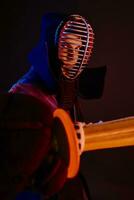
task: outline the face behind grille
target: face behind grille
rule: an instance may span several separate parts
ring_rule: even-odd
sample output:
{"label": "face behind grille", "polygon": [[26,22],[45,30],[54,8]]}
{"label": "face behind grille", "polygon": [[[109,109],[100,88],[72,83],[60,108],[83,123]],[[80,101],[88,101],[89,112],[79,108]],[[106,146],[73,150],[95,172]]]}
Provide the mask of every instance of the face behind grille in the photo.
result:
{"label": "face behind grille", "polygon": [[65,77],[69,79],[75,79],[83,70],[87,65],[92,51],[93,45],[94,36],[93,31],[91,27],[83,17],[79,15],[71,15],[68,20],[61,29],[59,38],[58,49],[58,56],[62,63],[62,72]]}

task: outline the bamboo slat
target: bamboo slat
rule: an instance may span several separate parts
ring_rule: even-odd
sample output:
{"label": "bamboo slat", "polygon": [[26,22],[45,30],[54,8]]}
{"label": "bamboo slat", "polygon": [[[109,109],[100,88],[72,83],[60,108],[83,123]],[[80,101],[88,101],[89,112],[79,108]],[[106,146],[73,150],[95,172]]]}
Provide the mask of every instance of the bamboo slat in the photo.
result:
{"label": "bamboo slat", "polygon": [[101,123],[101,124],[96,123],[94,124],[90,124],[84,127],[85,139],[85,144],[84,151],[94,150],[101,149],[111,148],[129,146],[134,146],[134,117],[127,117],[129,118],[124,118]]}

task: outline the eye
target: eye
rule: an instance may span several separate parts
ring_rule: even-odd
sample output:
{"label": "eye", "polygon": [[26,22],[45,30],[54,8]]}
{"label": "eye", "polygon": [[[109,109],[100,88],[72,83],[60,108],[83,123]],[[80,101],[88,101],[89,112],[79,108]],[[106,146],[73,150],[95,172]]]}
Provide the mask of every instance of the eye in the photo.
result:
{"label": "eye", "polygon": [[78,50],[82,47],[80,45],[79,45],[74,48]]}
{"label": "eye", "polygon": [[68,48],[68,43],[64,42],[61,44],[62,48]]}

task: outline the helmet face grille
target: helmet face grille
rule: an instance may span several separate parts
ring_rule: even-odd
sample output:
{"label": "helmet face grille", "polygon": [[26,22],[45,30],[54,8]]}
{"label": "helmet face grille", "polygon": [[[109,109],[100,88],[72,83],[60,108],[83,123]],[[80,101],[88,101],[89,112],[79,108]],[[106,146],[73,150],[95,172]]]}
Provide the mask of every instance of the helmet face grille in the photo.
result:
{"label": "helmet face grille", "polygon": [[69,79],[75,79],[83,70],[87,65],[92,51],[93,45],[94,35],[93,31],[91,27],[83,17],[79,15],[71,15],[68,20],[61,29],[59,37],[58,50],[58,56],[59,58],[62,62],[62,69],[61,69],[64,76]]}

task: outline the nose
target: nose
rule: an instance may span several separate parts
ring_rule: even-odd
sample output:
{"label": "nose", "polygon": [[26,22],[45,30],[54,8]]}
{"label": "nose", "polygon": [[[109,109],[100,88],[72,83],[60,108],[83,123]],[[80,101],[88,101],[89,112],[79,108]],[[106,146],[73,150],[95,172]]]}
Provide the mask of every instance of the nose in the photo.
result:
{"label": "nose", "polygon": [[71,57],[73,57],[74,53],[74,50],[71,46],[68,50],[68,55]]}
{"label": "nose", "polygon": [[68,49],[68,59],[71,60],[75,60],[75,59],[76,55],[75,57],[76,52],[75,48],[71,47]]}

